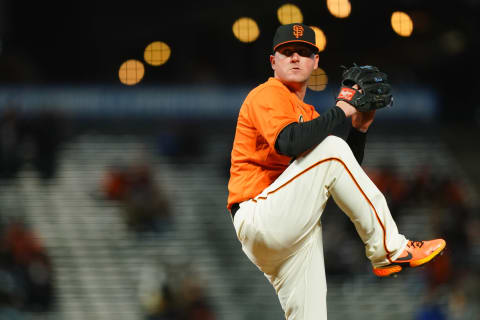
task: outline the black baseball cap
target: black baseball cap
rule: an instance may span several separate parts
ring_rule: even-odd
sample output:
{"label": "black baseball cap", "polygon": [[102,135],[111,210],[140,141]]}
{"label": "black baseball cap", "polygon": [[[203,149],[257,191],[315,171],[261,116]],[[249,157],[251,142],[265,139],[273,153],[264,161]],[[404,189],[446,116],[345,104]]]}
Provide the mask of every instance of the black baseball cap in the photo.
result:
{"label": "black baseball cap", "polygon": [[273,41],[273,52],[277,51],[277,48],[285,44],[292,43],[301,43],[305,44],[310,47],[316,53],[320,50],[316,45],[315,34],[314,30],[310,27],[301,23],[293,23],[279,26],[276,31]]}

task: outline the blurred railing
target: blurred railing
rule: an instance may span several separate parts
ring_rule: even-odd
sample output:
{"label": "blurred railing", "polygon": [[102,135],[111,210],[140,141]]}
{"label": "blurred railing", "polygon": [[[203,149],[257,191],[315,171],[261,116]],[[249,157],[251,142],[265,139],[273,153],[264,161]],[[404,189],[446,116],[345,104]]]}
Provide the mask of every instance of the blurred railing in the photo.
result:
{"label": "blurred railing", "polygon": [[[158,117],[181,118],[235,118],[244,99],[254,85],[250,87],[178,86],[121,87],[115,86],[91,86],[85,87],[63,86],[20,86],[0,87],[0,110],[9,106],[18,108],[24,112],[30,112],[47,109],[61,111],[75,116],[108,118],[131,117],[148,119],[153,116]],[[385,119],[408,118],[426,121],[434,120],[438,112],[438,99],[436,93],[428,87],[399,87],[394,90],[394,107],[387,112],[378,113],[378,119]],[[315,106],[321,112],[334,105],[336,89],[332,89],[319,92],[308,90],[305,101]]]}

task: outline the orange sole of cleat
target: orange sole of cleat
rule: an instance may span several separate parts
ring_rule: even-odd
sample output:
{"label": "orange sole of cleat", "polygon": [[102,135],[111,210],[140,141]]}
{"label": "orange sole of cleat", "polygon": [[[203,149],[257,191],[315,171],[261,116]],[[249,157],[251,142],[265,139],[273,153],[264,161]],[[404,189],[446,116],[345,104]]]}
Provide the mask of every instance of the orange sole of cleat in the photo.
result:
{"label": "orange sole of cleat", "polygon": [[375,268],[374,270],[374,274],[377,276],[382,277],[386,277],[399,272],[402,270],[402,267],[398,265],[395,265],[390,267],[384,268]]}

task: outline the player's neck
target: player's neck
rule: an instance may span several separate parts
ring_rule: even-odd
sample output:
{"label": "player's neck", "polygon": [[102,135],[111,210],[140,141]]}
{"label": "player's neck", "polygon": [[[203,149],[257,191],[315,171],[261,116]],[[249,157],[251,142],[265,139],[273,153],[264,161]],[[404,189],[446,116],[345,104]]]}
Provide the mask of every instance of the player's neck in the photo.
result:
{"label": "player's neck", "polygon": [[306,93],[306,87],[307,87],[306,83],[284,83],[290,91],[296,95],[301,101],[303,101]]}
{"label": "player's neck", "polygon": [[[303,101],[304,97],[305,99],[305,94],[307,91],[307,87],[308,86],[305,85],[301,86],[293,88],[289,86],[288,87],[292,93],[294,93],[298,98],[299,99]],[[298,82],[297,85],[299,85]]]}

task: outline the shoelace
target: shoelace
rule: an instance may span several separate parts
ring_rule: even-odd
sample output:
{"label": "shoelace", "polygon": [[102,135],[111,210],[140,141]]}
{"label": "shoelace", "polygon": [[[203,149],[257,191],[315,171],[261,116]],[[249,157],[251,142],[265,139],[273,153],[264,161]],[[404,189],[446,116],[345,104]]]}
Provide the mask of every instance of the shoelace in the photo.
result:
{"label": "shoelace", "polygon": [[424,242],[425,241],[416,241],[410,240],[407,244],[408,247],[412,247],[416,248],[414,247],[421,248],[423,246]]}

